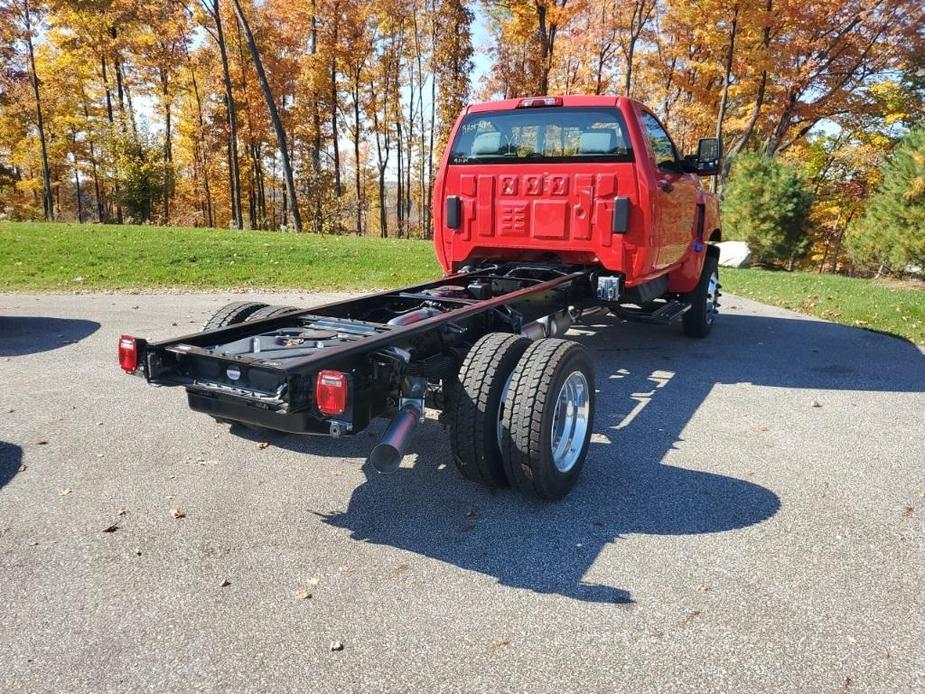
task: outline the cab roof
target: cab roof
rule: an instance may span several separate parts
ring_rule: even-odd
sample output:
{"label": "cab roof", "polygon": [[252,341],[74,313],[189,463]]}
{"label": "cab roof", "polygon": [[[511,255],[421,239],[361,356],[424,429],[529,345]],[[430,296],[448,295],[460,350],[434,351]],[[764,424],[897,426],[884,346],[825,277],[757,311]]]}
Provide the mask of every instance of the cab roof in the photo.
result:
{"label": "cab roof", "polygon": [[[562,100],[562,107],[618,107],[627,102],[633,102],[628,97],[612,95],[568,95],[570,96],[553,97]],[[539,99],[552,97],[522,97],[520,98],[474,103],[469,105],[466,109],[466,114],[493,111],[516,110],[520,103],[526,99]]]}

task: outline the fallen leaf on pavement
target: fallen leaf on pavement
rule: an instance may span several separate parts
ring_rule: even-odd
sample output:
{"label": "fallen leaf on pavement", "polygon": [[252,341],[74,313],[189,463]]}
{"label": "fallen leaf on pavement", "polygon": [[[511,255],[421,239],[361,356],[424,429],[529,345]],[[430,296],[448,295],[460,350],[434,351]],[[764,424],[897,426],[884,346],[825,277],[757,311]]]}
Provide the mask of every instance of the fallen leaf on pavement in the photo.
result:
{"label": "fallen leaf on pavement", "polygon": [[329,647],[331,652],[343,651],[345,645],[341,642],[336,640],[331,642]]}
{"label": "fallen leaf on pavement", "polygon": [[[24,472],[27,468],[28,466],[25,464],[21,464],[18,471],[20,472]],[[925,496],[925,493],[923,493],[923,496]]]}
{"label": "fallen leaf on pavement", "polygon": [[257,443],[257,448],[260,449],[264,449],[268,448],[269,444],[268,442],[261,442]]}
{"label": "fallen leaf on pavement", "polygon": [[37,440],[37,445],[47,445],[49,441],[45,440],[39,440],[38,442]]}
{"label": "fallen leaf on pavement", "polygon": [[755,431],[760,432],[764,432],[768,431],[768,427],[763,425],[759,425],[761,426],[756,427]]}
{"label": "fallen leaf on pavement", "polygon": [[107,533],[113,533],[117,531],[120,527],[118,523],[114,523],[103,530],[102,532]]}
{"label": "fallen leaf on pavement", "polygon": [[176,519],[181,519],[186,517],[186,513],[180,509],[171,509],[171,515]]}
{"label": "fallen leaf on pavement", "polygon": [[304,590],[299,590],[295,592],[295,597],[301,600],[309,599],[313,597],[313,593],[311,591],[303,589]]}
{"label": "fallen leaf on pavement", "polygon": [[227,579],[223,579],[219,587],[223,587],[221,588],[227,587],[231,585],[231,582]]}
{"label": "fallen leaf on pavement", "polygon": [[70,494],[72,490],[69,488],[64,488],[59,490],[59,496],[65,496]]}

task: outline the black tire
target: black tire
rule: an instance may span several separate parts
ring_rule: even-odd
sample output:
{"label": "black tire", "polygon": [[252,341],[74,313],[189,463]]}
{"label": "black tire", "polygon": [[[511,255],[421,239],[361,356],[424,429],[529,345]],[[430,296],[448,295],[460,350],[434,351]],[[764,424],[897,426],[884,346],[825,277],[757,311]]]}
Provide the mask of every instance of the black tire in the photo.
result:
{"label": "black tire", "polygon": [[449,423],[451,448],[456,466],[465,478],[494,487],[508,486],[498,440],[499,415],[504,389],[510,375],[523,354],[531,344],[529,339],[521,336],[503,333],[491,333],[480,338],[468,353],[460,369],[450,402]]}
{"label": "black tire", "polygon": [[268,305],[264,303],[254,302],[234,302],[226,305],[219,309],[203,326],[203,331],[226,327],[235,324],[243,322],[249,318],[253,313]]}
{"label": "black tire", "polygon": [[[514,371],[503,413],[501,446],[505,472],[512,485],[521,491],[552,501],[564,497],[574,485],[584,464],[593,428],[595,398],[593,368],[587,352],[578,343],[568,340],[550,338],[539,340],[532,344],[521,358]],[[552,433],[557,403],[564,384],[576,371],[583,376],[587,404],[585,433],[574,441],[581,446],[568,446],[573,461],[565,471],[557,467],[553,451]]]}
{"label": "black tire", "polygon": [[[683,331],[686,336],[696,338],[705,338],[711,331],[717,312],[719,292],[718,277],[718,259],[712,255],[706,255],[700,279],[696,288],[684,296],[684,301],[692,307],[684,313],[682,317]],[[716,283],[711,297],[711,278],[715,275]]]}
{"label": "black tire", "polygon": [[267,305],[258,309],[248,316],[246,320],[247,322],[269,318],[291,311],[296,310],[297,307],[276,305]]}

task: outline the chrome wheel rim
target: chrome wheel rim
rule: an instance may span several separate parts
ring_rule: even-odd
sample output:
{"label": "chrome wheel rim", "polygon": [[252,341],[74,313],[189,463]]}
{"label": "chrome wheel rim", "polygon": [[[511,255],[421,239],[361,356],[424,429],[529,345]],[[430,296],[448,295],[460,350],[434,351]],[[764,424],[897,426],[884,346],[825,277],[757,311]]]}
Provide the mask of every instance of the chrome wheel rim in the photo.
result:
{"label": "chrome wheel rim", "polygon": [[553,461],[557,470],[562,473],[568,473],[578,461],[583,447],[589,424],[590,406],[590,395],[588,381],[582,372],[574,371],[565,380],[558,395],[552,421],[551,444]]}
{"label": "chrome wheel rim", "polygon": [[715,270],[711,275],[708,282],[706,294],[706,318],[707,322],[712,322],[717,311],[718,288],[719,288],[718,274]]}

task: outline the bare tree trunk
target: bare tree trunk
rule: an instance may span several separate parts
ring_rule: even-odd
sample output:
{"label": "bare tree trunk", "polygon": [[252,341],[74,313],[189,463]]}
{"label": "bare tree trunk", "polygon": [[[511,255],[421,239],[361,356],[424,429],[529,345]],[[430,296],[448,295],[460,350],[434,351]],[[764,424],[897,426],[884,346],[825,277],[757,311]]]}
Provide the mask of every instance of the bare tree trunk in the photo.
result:
{"label": "bare tree trunk", "polygon": [[286,184],[287,191],[290,203],[290,214],[293,227],[297,232],[302,231],[302,223],[295,191],[294,179],[287,144],[286,136],[255,41],[252,32],[240,5],[239,0],[232,0],[234,9],[244,34],[261,86],[275,132]]}
{"label": "bare tree trunk", "polygon": [[[99,175],[94,140],[88,137],[89,155],[93,180],[97,214],[97,221],[101,223],[105,220],[105,203],[103,197],[99,179]],[[90,115],[86,95],[81,88],[81,100],[84,116],[87,122],[90,123]]]}
{"label": "bare tree trunk", "polygon": [[[716,138],[721,141],[722,137],[724,119],[727,110],[728,96],[734,54],[739,8],[738,2],[733,6],[733,12],[730,26],[729,39],[724,66],[724,71],[723,86],[716,126]],[[715,194],[718,190],[720,181],[720,176],[713,176],[712,189]]]}
{"label": "bare tree trunk", "polygon": [[170,217],[170,204],[173,193],[173,170],[172,147],[172,107],[169,94],[169,79],[166,69],[160,68],[160,75],[162,90],[162,96],[164,100],[165,124],[164,160],[165,170],[165,181],[163,201],[163,223],[168,225]]}
{"label": "bare tree trunk", "polygon": [[196,157],[200,161],[203,177],[203,187],[204,189],[207,224],[210,228],[214,226],[214,218],[207,163],[202,151],[203,140],[205,131],[202,104],[198,88],[198,85],[193,68],[190,66],[191,81],[197,109],[198,125],[199,127],[196,142]]}
{"label": "bare tree trunk", "polygon": [[257,147],[249,94],[249,88],[247,80],[247,72],[248,62],[245,56],[244,47],[240,25],[235,23],[237,52],[241,73],[241,92],[244,96],[244,111],[247,130],[247,138],[246,149],[251,165],[247,173],[247,201],[249,228],[253,229],[260,228],[260,221],[258,220],[256,198],[256,182],[257,172],[260,167],[260,163],[256,155]]}
{"label": "bare tree trunk", "polygon": [[72,152],[73,160],[76,204],[77,218],[78,223],[83,223],[83,210],[79,172],[79,167],[77,155],[77,141],[76,132],[72,130],[71,135]]}
{"label": "bare tree trunk", "polygon": [[379,207],[380,235],[383,239],[388,237],[388,227],[386,207],[385,174],[385,167],[381,165],[379,167],[378,185],[379,193]]}
{"label": "bare tree trunk", "polygon": [[337,198],[340,198],[342,194],[342,188],[340,158],[338,135],[337,106],[338,99],[336,58],[332,54],[331,63],[331,121],[333,153],[334,169],[335,191]]}
{"label": "bare tree trunk", "polygon": [[362,235],[362,204],[360,150],[360,144],[361,130],[359,94],[360,88],[360,72],[359,68],[354,68],[353,81],[354,129],[353,138],[355,161],[355,177],[356,219],[357,223],[356,232],[358,235]]}
{"label": "bare tree trunk", "polygon": [[[552,67],[553,54],[557,29],[557,23],[547,21],[547,6],[538,2],[535,4],[537,15],[539,40],[540,38],[541,62],[540,87],[539,95],[547,95],[549,88],[549,77]],[[561,4],[565,4],[563,0]]]}
{"label": "bare tree trunk", "polygon": [[41,154],[43,189],[43,204],[45,220],[54,221],[54,203],[52,191],[50,168],[48,160],[47,147],[42,106],[40,92],[40,83],[36,70],[32,33],[32,20],[28,0],[23,0],[23,12],[25,23],[26,42],[29,56],[31,76]]}
{"label": "bare tree trunk", "polygon": [[243,229],[243,223],[241,205],[241,187],[237,143],[237,117],[226,46],[220,11],[219,0],[212,0],[212,13],[216,28],[216,39],[218,44],[222,66],[226,109],[229,127],[228,157],[232,225],[239,229]]}
{"label": "bare tree trunk", "polygon": [[397,181],[395,211],[396,209],[397,233],[398,237],[402,238],[404,219],[404,203],[403,194],[404,190],[403,151],[403,135],[401,119],[401,112],[399,108],[396,118],[396,141],[397,163]]}
{"label": "bare tree trunk", "polygon": [[[320,94],[312,93],[312,105],[313,135],[311,157],[313,184],[314,209],[313,226],[314,233],[321,233],[323,229],[322,224],[322,196],[321,173],[321,154],[322,144],[321,131]],[[312,13],[311,18],[311,37],[310,52],[313,56],[317,54],[318,34],[317,0],[311,0]]]}
{"label": "bare tree trunk", "polygon": [[[115,120],[110,83],[108,73],[106,58],[102,55],[101,60],[101,75],[105,87],[107,114],[109,124],[110,136],[115,129]],[[120,199],[120,189],[118,181],[114,181],[113,190],[115,201],[115,213],[116,222],[121,224],[123,220]],[[107,213],[107,222],[112,220],[111,213]]]}

